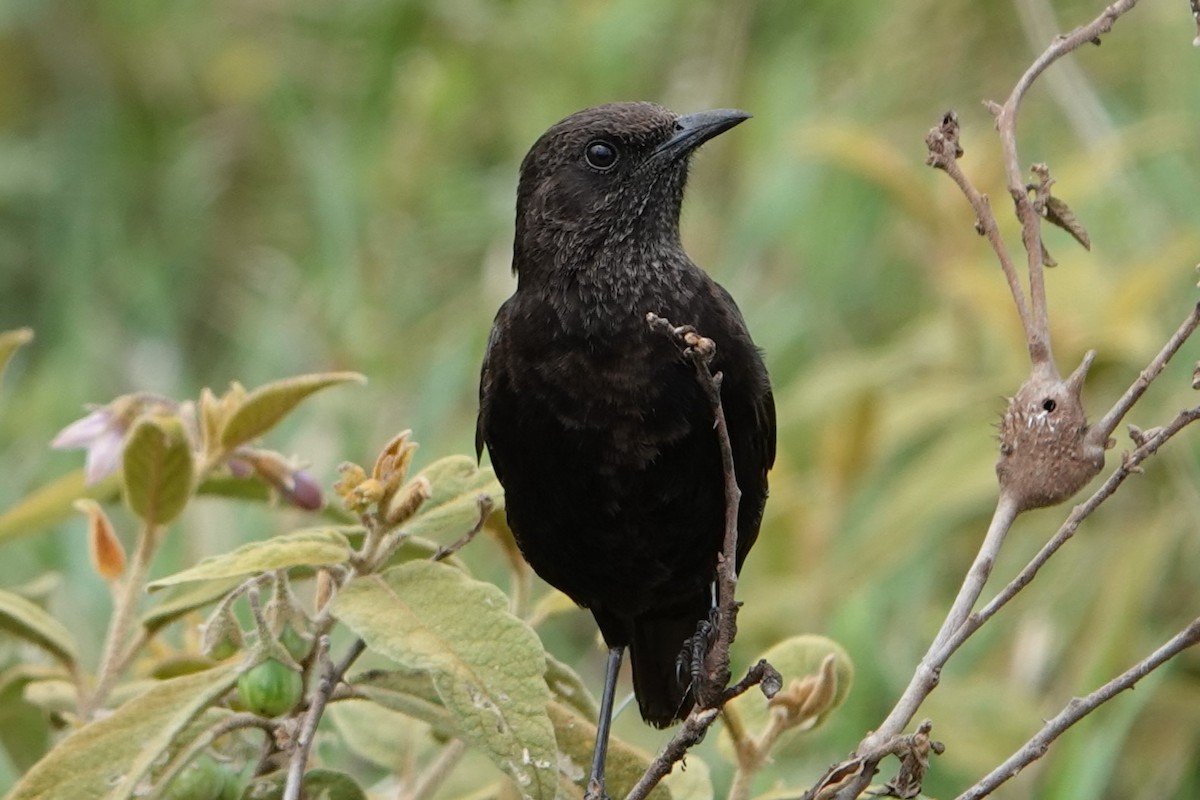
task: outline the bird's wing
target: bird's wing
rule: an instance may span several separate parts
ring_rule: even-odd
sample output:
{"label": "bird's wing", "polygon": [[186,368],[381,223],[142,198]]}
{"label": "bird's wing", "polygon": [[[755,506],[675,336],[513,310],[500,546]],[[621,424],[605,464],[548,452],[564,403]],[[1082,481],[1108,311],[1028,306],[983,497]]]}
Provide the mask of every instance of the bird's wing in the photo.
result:
{"label": "bird's wing", "polygon": [[476,427],[475,445],[477,460],[481,459],[483,450],[485,446],[485,429],[491,405],[494,377],[492,366],[494,352],[498,346],[500,338],[500,324],[495,323],[489,335],[481,370],[479,393],[479,408]]}

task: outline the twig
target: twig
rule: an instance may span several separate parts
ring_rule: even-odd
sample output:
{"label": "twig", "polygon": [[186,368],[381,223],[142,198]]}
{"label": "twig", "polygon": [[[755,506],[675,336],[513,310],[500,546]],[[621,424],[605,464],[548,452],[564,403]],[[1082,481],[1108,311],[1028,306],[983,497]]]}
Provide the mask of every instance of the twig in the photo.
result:
{"label": "twig", "polygon": [[1102,419],[1093,425],[1089,435],[1101,443],[1109,438],[1129,410],[1141,397],[1150,385],[1159,375],[1176,352],[1200,325],[1200,303],[1193,306],[1192,310],[1156,356],[1139,375],[1122,397],[1118,400]]}
{"label": "twig", "polygon": [[418,778],[412,789],[401,794],[402,800],[426,800],[434,795],[441,786],[467,750],[467,744],[461,739],[454,739],[447,743],[434,761],[429,764]]}
{"label": "twig", "polygon": [[244,712],[234,714],[224,719],[194,739],[175,755],[159,775],[156,782],[160,789],[169,786],[172,780],[198,755],[222,736],[237,730],[253,727],[260,728],[268,734],[268,741],[276,728],[274,723],[256,714]]}
{"label": "twig", "polygon": [[719,715],[719,708],[695,708],[684,721],[680,729],[668,742],[627,795],[625,800],[643,800],[665,776],[670,773],[675,763],[683,758],[690,748],[702,740],[706,731]]}
{"label": "twig", "polygon": [[989,106],[996,115],[996,124],[1001,142],[1008,189],[1014,201],[1018,218],[1022,225],[1022,239],[1026,250],[1029,275],[1032,319],[1035,336],[1028,341],[1031,358],[1035,366],[1053,364],[1050,342],[1043,270],[1043,255],[1040,226],[1041,215],[1031,200],[1021,171],[1016,142],[1016,121],[1020,103],[1036,78],[1056,61],[1087,43],[1097,41],[1101,35],[1109,32],[1117,19],[1136,5],[1137,0],[1119,0],[1110,5],[1093,21],[1057,38],[1033,63],[1020,78],[1003,106]]}
{"label": "twig", "polygon": [[697,380],[709,401],[713,413],[724,474],[725,510],[723,548],[717,559],[718,617],[715,641],[706,655],[703,678],[695,688],[696,706],[624,800],[642,800],[689,750],[700,741],[727,701],[760,683],[769,694],[778,689],[778,673],[763,660],[754,666],[741,681],[729,688],[729,650],[736,633],[737,602],[735,596],[737,577],[736,569],[738,508],[741,494],[736,481],[731,444],[720,395],[721,373],[712,374],[709,365],[715,353],[716,344],[688,326],[677,327],[655,313],[648,313],[646,319],[651,328],[668,336],[694,364]]}
{"label": "twig", "polygon": [[957,161],[963,153],[959,138],[959,126],[956,114],[949,110],[944,116],[939,126],[931,129],[925,140],[929,153],[926,164],[943,170],[958,186],[976,213],[976,230],[987,239],[999,261],[1028,341],[1034,338],[1033,322],[1020,280],[1010,254],[1001,234],[987,195],[978,191],[963,172]]}
{"label": "twig", "polygon": [[1042,728],[1009,758],[977,783],[958,796],[957,800],[977,800],[988,795],[1003,783],[1017,774],[1026,766],[1044,755],[1050,744],[1072,725],[1121,692],[1132,687],[1141,679],[1183,650],[1200,643],[1200,619],[1196,619],[1190,625],[1137,664],[1085,697],[1072,699],[1056,716],[1047,721]]}
{"label": "twig", "polygon": [[474,525],[456,541],[448,545],[439,548],[430,559],[434,561],[440,561],[456,553],[472,541],[484,526],[494,507],[494,502],[489,495],[481,495],[477,498],[478,518]]}
{"label": "twig", "polygon": [[300,800],[303,776],[318,725],[331,696],[349,668],[365,649],[367,644],[360,638],[352,644],[342,660],[335,665],[329,658],[329,638],[326,634],[319,637],[317,643],[317,662],[320,666],[320,679],[304,718],[290,757],[283,800]]}
{"label": "twig", "polygon": [[952,649],[946,646],[968,618],[983,589],[998,556],[1000,548],[1018,513],[1018,509],[1008,496],[1001,495],[985,538],[941,627],[915,671],[907,688],[879,728],[864,739],[857,749],[859,753],[879,749],[887,740],[900,734],[938,683],[943,666],[957,648],[957,643]]}
{"label": "twig", "polygon": [[951,652],[1032,581],[1042,566],[1074,535],[1080,524],[1111,496],[1130,475],[1141,471],[1140,464],[1154,454],[1171,438],[1188,425],[1200,418],[1200,407],[1182,411],[1167,425],[1161,428],[1131,453],[1126,454],[1117,468],[1093,495],[1083,503],[1075,507],[1056,533],[1018,574],[982,609],[969,617],[945,643],[945,647]]}
{"label": "twig", "polygon": [[729,680],[729,650],[736,633],[737,600],[735,596],[737,580],[736,564],[738,537],[737,523],[741,493],[737,484],[730,439],[720,394],[722,374],[710,372],[710,364],[716,352],[716,343],[699,334],[690,326],[675,327],[667,320],[653,313],[648,313],[646,319],[651,328],[667,335],[694,365],[697,380],[710,404],[720,451],[724,483],[725,507],[723,546],[717,560],[718,616],[715,640],[705,659],[705,679],[694,689],[697,705],[702,708],[717,707],[723,702],[722,695]]}

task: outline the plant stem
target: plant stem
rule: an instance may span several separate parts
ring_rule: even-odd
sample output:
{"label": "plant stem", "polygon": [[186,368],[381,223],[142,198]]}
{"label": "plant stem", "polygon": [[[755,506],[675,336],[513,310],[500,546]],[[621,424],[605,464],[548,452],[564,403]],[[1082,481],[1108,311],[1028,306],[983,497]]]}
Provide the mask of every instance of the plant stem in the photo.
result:
{"label": "plant stem", "polygon": [[138,600],[145,587],[150,564],[159,541],[160,526],[145,524],[141,531],[129,570],[115,595],[115,605],[106,637],[97,677],[96,685],[90,696],[80,703],[80,717],[88,721],[99,708],[103,706],[122,669],[133,654],[125,646],[138,604]]}

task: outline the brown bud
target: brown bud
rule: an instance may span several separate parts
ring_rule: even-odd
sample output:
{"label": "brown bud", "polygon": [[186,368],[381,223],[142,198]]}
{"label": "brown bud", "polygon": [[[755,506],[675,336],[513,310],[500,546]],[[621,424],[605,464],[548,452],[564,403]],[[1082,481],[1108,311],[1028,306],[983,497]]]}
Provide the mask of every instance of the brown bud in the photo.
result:
{"label": "brown bud", "polygon": [[387,512],[386,520],[389,525],[399,524],[411,517],[424,502],[432,496],[432,487],[428,479],[423,476],[418,476],[398,492]]}
{"label": "brown bud", "polygon": [[94,500],[83,498],[75,501],[74,507],[88,517],[88,530],[90,554],[94,569],[105,580],[111,582],[120,578],[126,569],[126,557],[124,549],[102,507]]}

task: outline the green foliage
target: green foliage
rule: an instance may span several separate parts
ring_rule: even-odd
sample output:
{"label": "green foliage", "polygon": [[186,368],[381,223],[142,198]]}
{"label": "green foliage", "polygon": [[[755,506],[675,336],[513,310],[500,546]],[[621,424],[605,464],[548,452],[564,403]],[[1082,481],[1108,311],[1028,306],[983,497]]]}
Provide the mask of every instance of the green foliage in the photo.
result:
{"label": "green foliage", "polygon": [[[127,544],[135,530],[114,506],[119,475],[85,488],[75,457],[46,452],[46,442],[87,404],[139,388],[179,397],[239,375],[250,386],[293,373],[351,367],[370,375],[369,386],[317,395],[268,434],[280,451],[309,457],[319,484],[333,483],[337,461],[411,424],[426,442],[414,469],[470,449],[478,365],[491,315],[513,286],[508,266],[516,169],[527,146],[551,122],[584,105],[616,98],[651,98],[681,110],[739,105],[756,117],[695,162],[682,231],[687,250],[733,292],[766,354],[778,396],[781,439],[764,528],[740,580],[739,661],[799,632],[819,631],[840,641],[856,662],[854,694],[821,727],[784,744],[755,786],[789,797],[880,722],[935,631],[986,524],[995,492],[993,424],[1028,365],[997,268],[956,188],[922,165],[924,133],[952,106],[963,124],[964,169],[992,199],[1009,244],[1017,244],[985,98],[999,100],[1046,41],[1100,11],[1096,0],[1054,2],[1057,24],[1031,32],[1008,4],[931,0],[889,4],[664,2],[232,4],[8,3],[0,18],[0,327],[38,330],[4,372],[0,394],[0,586],[11,588],[48,569],[66,577],[44,601],[70,633],[85,669],[94,667],[111,612],[106,585],[91,570],[73,500],[86,495],[106,504]],[[1047,225],[1046,244],[1062,263],[1047,275],[1057,357],[1067,366],[1092,346],[1100,353],[1084,397],[1093,418],[1126,388],[1194,301],[1200,95],[1185,4],[1141,4],[1102,42],[1051,68],[1031,92],[1019,126],[1023,158],[1050,163],[1063,199],[1092,236],[1090,254]],[[1199,459],[1185,435],[1108,504],[1006,613],[951,662],[925,709],[949,748],[935,763],[928,794],[951,797],[1023,740],[1068,698],[1124,668],[1195,616]],[[1196,656],[1186,654],[1151,683],[1121,697],[1063,738],[1011,792],[1044,799],[1199,796]],[[271,483],[208,473],[155,557],[151,577],[175,574],[210,556],[328,522],[265,503],[281,493]],[[591,619],[535,582],[530,597],[504,569],[512,549],[495,524],[457,561],[532,608],[547,650],[598,686]],[[197,613],[237,588],[237,579],[167,588],[149,598],[137,629],[171,652],[192,650]],[[29,767],[31,742],[49,746],[73,720],[29,704],[25,672],[0,693],[0,713],[21,711],[21,738],[1,719],[0,793]],[[1137,408],[1131,421],[1148,429],[1193,400],[1186,351]],[[1007,579],[1051,533],[1061,515],[1044,510],[1019,523],[992,580]],[[53,672],[68,710],[78,700],[56,663],[14,648],[3,633],[0,666]],[[617,722],[620,737],[653,752],[663,739],[626,713]],[[463,530],[401,542],[396,557],[427,558]],[[720,789],[732,770],[710,736],[688,763],[707,762]],[[419,731],[417,764],[436,757],[442,743]],[[140,685],[147,671],[135,660],[123,677]]]}
{"label": "green foliage", "polygon": [[29,600],[12,592],[0,590],[0,629],[33,643],[47,651],[66,666],[71,667],[77,659],[75,644],[72,636],[65,626],[46,611]]}
{"label": "green foliage", "polygon": [[347,382],[364,382],[366,378],[356,373],[333,373],[322,375],[313,375],[273,382],[262,386],[245,396],[221,425],[219,437],[222,446],[231,450],[261,436],[277,425],[292,410],[308,396],[324,388]]}
{"label": "green foliage", "polygon": [[500,768],[510,775],[523,792],[540,799],[555,797],[558,765],[553,727],[544,712],[550,693],[542,677],[545,667],[542,645],[532,630],[520,620],[507,614],[507,599],[495,586],[472,579],[454,568],[427,561],[414,561],[391,568],[378,575],[358,578],[345,585],[337,596],[333,612],[371,647],[409,670],[429,675],[441,702],[454,716],[455,734],[484,750]]}
{"label": "green foliage", "polygon": [[198,735],[204,723],[196,724],[207,709],[231,688],[238,676],[238,666],[230,665],[162,682],[118,708],[110,715],[82,727],[64,740],[27,773],[9,796],[9,800],[40,800],[104,798],[108,800],[123,800],[136,796],[139,786],[164,755]]}
{"label": "green foliage", "polygon": [[143,418],[136,424],[128,435],[124,450],[123,476],[126,499],[131,509],[149,526],[166,525],[182,512],[193,490],[193,459],[181,421],[177,419]]}
{"label": "green foliage", "polygon": [[317,528],[292,532],[285,535],[250,543],[232,552],[211,557],[186,570],[151,582],[148,587],[151,591],[175,585],[198,581],[211,581],[250,575],[298,566],[328,566],[346,561],[350,556],[351,548],[345,534],[335,528]]}

